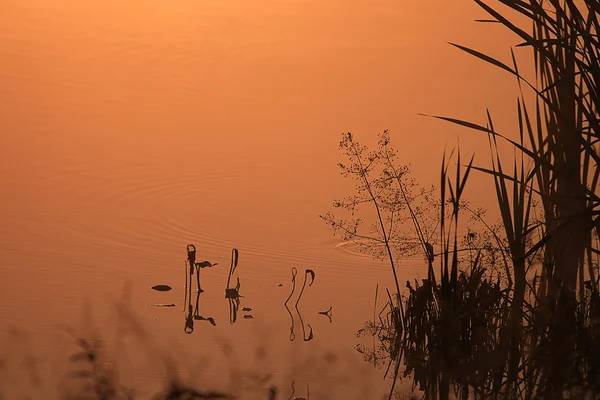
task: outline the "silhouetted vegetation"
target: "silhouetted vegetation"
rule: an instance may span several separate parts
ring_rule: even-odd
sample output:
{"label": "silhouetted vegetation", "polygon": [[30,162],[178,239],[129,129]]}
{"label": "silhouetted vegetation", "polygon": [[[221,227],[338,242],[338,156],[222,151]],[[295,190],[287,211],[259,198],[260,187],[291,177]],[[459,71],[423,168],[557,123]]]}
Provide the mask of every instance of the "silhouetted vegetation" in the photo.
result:
{"label": "silhouetted vegetation", "polygon": [[[296,312],[300,321],[304,341],[311,341],[314,337],[312,326],[308,323],[308,334],[307,334],[304,322],[300,311],[298,305],[301,299],[305,289],[308,275],[311,279],[309,286],[311,286],[314,282],[315,276],[315,272],[309,268],[305,270],[303,285],[293,308]],[[288,306],[288,303],[292,297],[295,291],[296,283],[297,270],[294,266],[292,269],[292,289],[288,297],[284,303],[284,305],[291,319],[290,332],[290,341],[294,341],[296,337],[295,330],[295,321],[292,312]],[[330,318],[332,317],[327,314]]]}
{"label": "silhouetted vegetation", "polygon": [[[539,0],[498,2],[532,21],[532,33],[528,33],[485,2],[475,0],[493,19],[482,22],[501,23],[524,40],[518,46],[531,48],[535,61],[536,82],[529,82],[519,72],[514,54],[512,67],[498,60],[461,45],[454,46],[514,75],[522,92],[517,100],[518,140],[496,132],[488,110],[486,126],[447,117],[436,117],[488,135],[492,159],[492,168],[461,164],[459,155],[454,182],[448,177],[447,161],[442,162],[439,210],[439,242],[432,245],[426,235],[417,235],[429,262],[428,279],[410,286],[404,302],[388,302],[389,317],[369,324],[359,334],[371,333],[380,336],[380,352],[387,355],[397,374],[401,359],[416,385],[430,398],[448,399],[452,394],[460,398],[532,398],[595,397],[600,394],[599,347],[598,240],[600,223],[596,190],[600,172],[596,144],[600,135],[598,83],[600,76],[598,24],[599,4],[590,0],[575,1]],[[502,233],[492,230],[494,259],[506,272],[505,281],[486,275],[492,265],[481,249],[466,260],[460,258],[459,217],[469,207],[462,204],[462,196],[469,174],[473,168],[488,174],[494,183],[502,224]],[[342,139],[342,148],[360,148],[348,155],[353,161],[353,168],[344,172],[356,174],[366,183],[358,189],[359,195],[366,188],[379,216],[381,208],[395,210],[376,195],[394,181],[396,193],[407,187],[403,170],[386,165],[388,181],[370,177],[368,166],[379,159],[378,152],[366,156],[366,149],[354,146],[351,134]],[[503,165],[497,145],[498,139],[510,142],[518,154],[509,173]],[[379,217],[380,236],[388,250],[392,270],[396,268],[390,249],[394,234]],[[409,210],[417,232],[421,216],[411,211],[414,199],[402,196],[397,204]],[[432,264],[434,257],[427,250],[435,245],[439,248],[440,279],[438,283]],[[525,90],[531,90],[535,96],[533,113],[527,106]],[[357,232],[326,217],[334,228],[343,227],[354,238]],[[379,357],[375,350],[371,353],[362,349],[368,359]],[[464,237],[462,245],[472,238]]]}
{"label": "silhouetted vegetation", "polygon": [[[363,344],[356,346],[370,364],[387,369],[384,374],[392,379],[389,397],[394,398],[397,379],[409,377],[427,399],[524,399],[597,398],[600,394],[600,306],[599,279],[600,198],[597,193],[600,171],[597,144],[600,139],[600,48],[599,25],[600,3],[596,0],[497,0],[504,14],[482,0],[474,0],[492,19],[479,21],[504,25],[523,41],[516,46],[531,49],[535,63],[535,82],[523,77],[511,49],[512,66],[463,45],[451,45],[515,76],[520,92],[516,100],[518,125],[513,136],[496,132],[490,111],[483,124],[442,116],[432,116],[488,136],[492,164],[489,168],[462,161],[460,151],[456,153],[456,171],[448,171],[453,154],[442,159],[439,188],[424,188],[412,177],[409,166],[400,164],[388,130],[380,133],[375,150],[363,145],[350,133],[343,134],[339,147],[349,162],[338,164],[344,176],[357,181],[355,194],[333,203],[335,210],[320,217],[346,242],[354,244],[360,251],[389,262],[395,287],[386,291],[386,302],[377,314],[378,287],[376,291],[374,315],[356,335],[361,338],[375,337],[372,349]],[[69,359],[76,369],[67,379],[75,382],[73,392],[64,391],[63,399],[135,400],[135,392],[120,384],[113,365],[103,360],[100,341],[76,339],[80,350]],[[193,333],[195,320],[217,325],[214,318],[201,316],[201,269],[216,266],[208,261],[196,262],[196,246],[187,245],[184,300],[185,333]],[[494,185],[501,223],[494,225],[486,223],[483,210],[471,208],[464,195],[470,175],[474,170],[488,175]],[[171,379],[164,391],[153,397],[157,400],[210,399],[234,398],[230,393],[200,391]],[[240,278],[232,285],[240,254],[234,248],[224,296],[229,301],[229,323],[236,322],[240,303]],[[402,258],[422,255],[427,267],[427,278],[401,285],[397,273]],[[298,306],[306,288],[314,283],[315,271],[306,268],[302,287],[294,304],[305,343],[314,339],[313,328],[304,322]],[[292,269],[292,291],[283,304],[291,318],[290,341],[295,341],[295,318],[287,304],[295,294],[297,269]],[[508,169],[498,150],[501,140],[512,145],[516,154]],[[512,12],[532,22],[530,33],[504,16]],[[264,390],[265,398],[276,400],[279,390],[272,385]],[[191,287],[196,272],[197,294],[193,305]],[[152,290],[170,291],[169,285],[155,285]],[[318,313],[332,320],[332,308]],[[372,213],[360,218],[365,208]],[[172,302],[154,306],[173,307]],[[349,218],[338,218],[346,210]],[[292,398],[296,389],[292,381]],[[533,103],[526,101],[533,94]]]}

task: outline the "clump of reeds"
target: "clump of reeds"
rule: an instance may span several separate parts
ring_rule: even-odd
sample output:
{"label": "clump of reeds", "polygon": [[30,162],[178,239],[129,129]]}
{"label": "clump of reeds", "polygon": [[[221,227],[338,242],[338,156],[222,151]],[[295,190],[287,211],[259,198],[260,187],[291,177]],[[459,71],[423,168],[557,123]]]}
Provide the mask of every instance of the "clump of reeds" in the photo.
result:
{"label": "clump of reeds", "polygon": [[[410,290],[407,301],[402,344],[406,350],[405,363],[429,398],[448,398],[451,386],[460,398],[563,398],[564,394],[580,398],[598,396],[600,387],[599,350],[600,295],[598,288],[598,235],[600,231],[598,184],[600,159],[596,146],[600,133],[599,103],[600,56],[599,21],[600,8],[596,0],[536,0],[524,1],[498,0],[502,4],[532,21],[531,33],[517,26],[485,1],[475,0],[494,19],[483,21],[503,24],[523,40],[519,46],[532,48],[535,62],[536,82],[530,82],[520,74],[514,54],[512,66],[464,46],[453,45],[514,75],[521,91],[517,101],[519,139],[514,140],[495,131],[489,111],[486,126],[447,117],[437,117],[489,135],[492,163],[492,168],[472,167],[490,175],[494,182],[503,228],[503,238],[496,238],[508,280],[503,286],[479,277],[486,265],[479,255],[470,259],[470,267],[458,279],[456,236],[453,245],[441,238],[441,282],[436,284],[432,271],[424,284]],[[502,164],[497,145],[498,140],[507,140],[519,152],[509,173]],[[450,195],[455,199],[464,186],[470,165],[461,180],[459,170],[454,188],[449,185]],[[535,96],[535,111],[528,109],[523,90],[531,90]],[[440,224],[445,224],[444,206],[446,199],[442,194]],[[533,216],[535,202],[541,205],[542,213],[537,218]],[[451,200],[453,210],[460,206],[459,202]],[[446,173],[442,168],[442,193]]]}
{"label": "clump of reeds", "polygon": [[[484,1],[474,0],[497,22],[508,28],[524,41],[518,46],[532,48],[535,62],[536,82],[530,82],[519,73],[514,53],[512,68],[498,60],[463,46],[455,46],[514,75],[522,92],[517,101],[519,140],[513,140],[495,131],[489,111],[486,126],[448,118],[443,119],[489,134],[494,163],[491,170],[479,168],[493,177],[500,211],[508,243],[507,253],[514,282],[503,350],[507,362],[506,391],[511,397],[520,395],[523,387],[525,398],[539,395],[549,398],[560,398],[563,392],[574,388],[596,390],[599,382],[592,355],[598,350],[589,344],[593,331],[593,323],[585,309],[598,292],[596,248],[592,237],[598,234],[598,198],[596,188],[600,174],[596,142],[600,134],[598,81],[600,77],[599,7],[597,1],[545,0],[516,1],[499,0],[506,6],[532,21],[531,33],[526,32]],[[512,174],[505,173],[496,144],[497,139],[508,140],[522,156],[514,162]],[[535,197],[543,207],[543,215],[539,223],[531,222],[531,204]],[[527,281],[527,274],[536,255],[541,261],[536,270],[535,285]],[[523,90],[532,90],[535,96],[535,112],[529,113]],[[525,158],[534,166],[525,171]],[[584,290],[587,279],[589,291]]]}
{"label": "clump of reeds", "polygon": [[499,278],[494,282],[484,276],[486,269],[482,262],[481,249],[466,268],[460,271],[459,242],[459,220],[462,196],[472,165],[472,161],[467,165],[464,175],[461,175],[459,152],[456,178],[454,184],[449,177],[445,159],[442,164],[440,192],[440,243],[441,251],[437,256],[440,262],[440,280],[436,278],[434,266],[435,257],[433,245],[429,244],[428,266],[429,270],[428,277],[421,285],[415,280],[415,288],[407,281],[409,291],[406,301],[404,330],[400,346],[404,352],[405,376],[413,372],[414,383],[430,397],[448,398],[453,387],[465,399],[469,396],[470,388],[475,388],[474,393],[483,396],[489,395],[501,377],[503,360],[500,350],[502,346],[500,335],[504,330],[508,315],[509,289],[501,287]]}
{"label": "clump of reeds", "polygon": [[[388,294],[389,300],[376,321],[370,322],[359,332],[359,336],[370,334],[379,338],[379,348],[370,352],[364,346],[359,348],[369,362],[376,364],[387,357],[389,371],[393,365],[393,379],[397,378],[401,363],[405,365],[404,376],[412,375],[414,384],[430,398],[448,399],[453,393],[460,398],[526,398],[562,396],[563,389],[577,393],[596,393],[598,389],[599,346],[594,341],[600,332],[592,323],[592,317],[600,314],[600,295],[591,281],[587,283],[587,293],[582,300],[577,300],[563,291],[558,299],[551,297],[544,304],[539,301],[539,276],[535,275],[533,281],[525,281],[526,285],[522,298],[515,300],[514,254],[501,237],[497,237],[499,250],[510,273],[506,284],[502,284],[499,275],[494,281],[487,275],[482,250],[478,250],[473,258],[460,258],[458,232],[461,198],[472,164],[467,165],[464,176],[460,174],[460,166],[454,184],[448,179],[447,168],[444,161],[441,176],[441,200],[449,192],[448,200],[440,201],[440,221],[440,241],[441,250],[436,256],[430,244],[428,279],[424,279],[422,284],[407,282],[408,293],[403,308],[396,306]],[[549,366],[562,364],[562,386],[556,388],[557,377]],[[535,260],[528,254],[523,263],[524,270],[531,268]],[[514,201],[528,204],[526,192],[522,192],[521,196],[513,197]],[[440,267],[439,280],[435,271],[434,262],[437,257]],[[523,241],[523,251],[527,254],[531,241]],[[508,191],[499,182],[499,192]],[[515,326],[520,337],[514,336]],[[528,218],[524,217],[523,231]],[[523,206],[523,212],[528,213],[528,208]],[[512,251],[519,251],[513,246]]]}

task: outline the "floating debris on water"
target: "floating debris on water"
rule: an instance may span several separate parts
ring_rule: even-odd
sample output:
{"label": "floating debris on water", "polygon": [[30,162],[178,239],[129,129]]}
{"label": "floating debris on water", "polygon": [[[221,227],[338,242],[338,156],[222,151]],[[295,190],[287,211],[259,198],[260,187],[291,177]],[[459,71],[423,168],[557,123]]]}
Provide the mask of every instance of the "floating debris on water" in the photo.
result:
{"label": "floating debris on water", "polygon": [[248,307],[244,307],[243,306],[242,311],[248,312],[253,310],[252,308]]}
{"label": "floating debris on water", "polygon": [[173,307],[177,306],[173,303],[169,303],[165,304],[152,304],[148,306],[155,307]]}
{"label": "floating debris on water", "polygon": [[169,291],[173,289],[168,285],[154,285],[156,286],[152,286],[151,289],[158,291]]}
{"label": "floating debris on water", "polygon": [[332,307],[331,305],[327,311],[322,311],[318,312],[318,314],[327,316],[328,317],[330,324],[332,321]]}
{"label": "floating debris on water", "polygon": [[243,315],[243,318],[248,319],[252,319],[254,318],[253,315]]}
{"label": "floating debris on water", "polygon": [[282,287],[283,285],[284,284],[280,283],[279,282],[278,287]]}
{"label": "floating debris on water", "polygon": [[330,316],[332,315],[332,306],[330,306],[330,308],[326,311],[322,311],[318,312],[318,314]]}

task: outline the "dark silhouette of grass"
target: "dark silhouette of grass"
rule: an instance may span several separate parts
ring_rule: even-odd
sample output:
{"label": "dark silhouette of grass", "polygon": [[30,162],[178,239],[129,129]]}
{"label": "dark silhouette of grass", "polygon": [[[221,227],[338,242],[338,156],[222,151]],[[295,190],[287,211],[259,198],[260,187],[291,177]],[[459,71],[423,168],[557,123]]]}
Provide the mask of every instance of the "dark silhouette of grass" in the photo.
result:
{"label": "dark silhouette of grass", "polygon": [[[25,395],[14,397],[3,397],[6,387],[10,382],[3,379],[0,385],[0,398],[37,398],[72,400],[148,400],[233,399],[268,399],[277,400],[313,398],[312,384],[302,382],[302,387],[290,387],[293,375],[288,378],[282,375],[283,381],[278,387],[271,382],[272,374],[268,374],[269,364],[266,354],[269,348],[257,348],[258,361],[262,360],[267,361],[256,365],[250,370],[244,370],[236,358],[232,348],[225,346],[222,351],[231,369],[231,390],[211,390],[201,385],[193,385],[194,380],[182,381],[178,375],[175,359],[160,349],[164,345],[156,343],[137,319],[127,303],[129,297],[125,294],[123,303],[116,304],[115,310],[119,317],[114,326],[117,330],[116,341],[127,337],[140,346],[143,354],[152,354],[150,364],[163,364],[166,372],[166,380],[162,389],[152,394],[142,387],[134,389],[126,383],[135,378],[136,369],[133,365],[129,366],[125,377],[106,341],[97,339],[105,334],[87,332],[95,339],[83,339],[69,330],[76,346],[71,355],[63,353],[65,359],[69,359],[70,371],[66,374],[60,374],[65,380],[57,385],[60,389],[58,393],[51,392],[47,382],[41,397],[35,394],[31,397]],[[302,359],[290,361],[291,373],[295,375],[298,371],[311,367],[317,367],[319,363],[309,359],[304,361],[305,365],[293,366],[295,362],[303,363]],[[322,357],[326,364],[320,367],[335,366],[335,357],[326,354]],[[121,345],[117,344],[114,350],[120,352]],[[91,323],[87,312],[86,323]],[[0,362],[0,372],[4,364]],[[15,365],[20,365],[18,359]],[[236,386],[235,382],[242,382]],[[89,327],[94,330],[93,324]]]}
{"label": "dark silhouette of grass", "polygon": [[[272,376],[261,370],[255,370],[252,375],[258,385],[263,388],[259,393],[256,389],[248,390],[249,397],[245,397],[244,389],[237,388],[237,395],[224,391],[203,389],[192,384],[182,382],[177,378],[174,367],[167,362],[165,366],[171,371],[169,379],[164,383],[164,388],[149,396],[140,396],[135,390],[128,387],[120,382],[116,366],[107,367],[107,359],[101,340],[86,340],[73,338],[79,349],[69,358],[75,369],[66,377],[70,389],[64,392],[59,398],[63,400],[138,400],[142,399],[155,400],[230,399],[262,398],[266,400],[309,400],[313,398],[311,384],[304,382],[299,386],[293,379],[287,384],[279,387],[268,383]],[[328,367],[335,367],[335,359],[330,355],[325,354]],[[342,398],[333,396],[327,398]],[[337,383],[343,385],[348,383]]]}
{"label": "dark silhouette of grass", "polygon": [[[526,190],[516,182],[511,199],[503,181],[496,181],[500,204],[506,204],[506,212],[522,212],[521,217],[510,218],[511,224],[503,238],[496,234],[497,245],[509,273],[507,284],[502,286],[499,277],[491,281],[480,249],[473,258],[461,259],[459,235],[461,200],[470,170],[474,168],[470,161],[461,175],[460,153],[458,153],[457,172],[454,182],[449,178],[446,158],[442,160],[439,217],[440,252],[436,255],[432,244],[425,242],[429,275],[422,285],[415,281],[415,288],[407,281],[408,294],[404,301],[396,302],[388,292],[388,302],[379,315],[379,321],[370,322],[359,332],[359,336],[370,334],[379,338],[380,347],[371,351],[359,346],[366,359],[376,365],[384,358],[388,361],[386,376],[391,371],[392,383],[390,399],[402,364],[405,376],[412,375],[413,383],[429,398],[449,399],[453,394],[459,398],[562,398],[564,390],[578,396],[600,396],[599,375],[600,346],[594,343],[599,333],[595,319],[600,313],[600,297],[596,282],[586,281],[587,290],[579,300],[564,290],[559,291],[558,297],[546,294],[546,301],[541,303],[540,276],[536,273],[520,295],[516,277],[519,272],[535,268],[533,253],[547,242],[533,242],[526,236],[532,231],[529,221],[532,191]],[[438,277],[433,265],[437,257],[440,267]],[[559,367],[561,384],[557,385]],[[515,260],[520,260],[521,266],[515,266]]]}
{"label": "dark silhouette of grass", "polygon": [[[79,364],[78,369],[71,375],[71,379],[86,380],[89,385],[84,385],[84,389],[74,396],[70,395],[66,398],[75,400],[82,399],[113,400],[135,400],[136,398],[134,391],[124,386],[117,383],[117,379],[111,373],[113,370],[102,366],[99,360],[101,360],[101,350],[99,341],[91,341],[79,339],[75,342],[80,346],[81,351],[72,355],[69,361]],[[170,381],[165,390],[152,397],[152,400],[181,400],[204,399],[230,399],[234,398],[232,395],[216,391],[202,391],[198,389],[185,386],[176,381]]]}
{"label": "dark silhouette of grass", "polygon": [[[429,265],[428,279],[414,287],[409,284],[404,314],[401,301],[389,300],[389,318],[368,324],[363,331],[378,335],[384,353],[395,366],[394,383],[400,359],[427,398],[448,399],[453,393],[457,398],[560,399],[566,393],[578,398],[597,398],[600,394],[600,348],[598,344],[600,305],[598,264],[600,227],[597,187],[600,174],[597,142],[600,137],[598,82],[600,78],[599,4],[593,0],[534,0],[524,1],[502,0],[497,2],[532,21],[531,33],[517,26],[487,1],[473,0],[493,18],[484,22],[500,23],[524,40],[518,46],[532,48],[535,64],[535,82],[530,82],[520,74],[514,53],[511,66],[475,50],[456,44],[452,45],[515,76],[521,92],[517,100],[518,139],[514,140],[496,131],[489,110],[484,125],[448,117],[435,117],[488,135],[492,159],[492,168],[461,164],[459,152],[455,179],[449,179],[446,158],[442,162],[438,215],[439,241],[432,244],[420,227],[421,216],[413,211],[414,199],[402,197],[406,184],[385,157],[386,134],[382,135],[378,151],[367,153],[366,147],[358,147],[350,134],[344,135],[341,147],[352,162],[350,167],[341,165],[347,175],[358,175],[363,182],[354,201],[336,204],[351,208],[360,203],[374,203],[379,221],[379,240],[385,244],[399,293],[391,244],[397,235],[381,218],[380,209],[393,211],[394,201],[408,210]],[[506,281],[492,280],[486,271],[493,267],[480,249],[466,261],[459,256],[461,243],[468,243],[473,237],[457,240],[460,212],[471,211],[460,199],[472,169],[489,175],[494,183],[501,220],[501,232],[489,229],[504,268]],[[500,139],[509,143],[517,150],[511,171],[507,171],[501,160],[497,143]],[[324,219],[336,229],[342,228],[351,239],[360,236],[352,224],[333,219],[329,213]],[[528,110],[524,90],[530,90],[535,96],[535,111]],[[372,176],[370,166],[384,159],[384,170],[380,176]],[[440,264],[439,277],[434,273],[433,262],[437,256]],[[536,204],[541,205],[541,215],[536,215]],[[390,189],[389,182],[395,179],[397,184]]]}

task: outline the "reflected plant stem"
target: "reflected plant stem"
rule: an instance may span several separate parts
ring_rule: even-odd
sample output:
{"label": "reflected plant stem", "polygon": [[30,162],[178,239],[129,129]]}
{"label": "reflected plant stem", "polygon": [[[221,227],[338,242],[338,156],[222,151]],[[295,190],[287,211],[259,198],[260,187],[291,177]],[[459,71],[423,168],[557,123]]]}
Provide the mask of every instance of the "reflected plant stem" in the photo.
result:
{"label": "reflected plant stem", "polygon": [[192,302],[191,291],[191,274],[192,268],[188,269],[188,264],[185,260],[186,280],[186,286],[184,291],[185,295],[184,302],[184,313],[187,307],[188,313],[185,322],[184,332],[187,334],[191,334],[194,330],[194,322]]}
{"label": "reflected plant stem", "polygon": [[213,317],[204,317],[199,314],[199,301],[201,293],[202,292],[198,292],[197,294],[196,301],[196,305],[194,315],[194,317],[192,317],[196,320],[207,321],[213,325],[214,326],[216,326],[216,323]]}
{"label": "reflected plant stem", "polygon": [[199,310],[199,306],[200,292],[198,292],[196,297],[195,308],[194,315],[198,315]]}
{"label": "reflected plant stem", "polygon": [[188,277],[189,273],[187,261],[185,259],[184,261],[184,266],[185,280],[184,297],[183,308],[183,312],[185,312],[188,301]]}
{"label": "reflected plant stem", "polygon": [[188,315],[186,317],[184,331],[187,334],[191,334],[194,330],[194,320],[192,310],[193,310],[191,302],[191,298],[190,298]]}
{"label": "reflected plant stem", "polygon": [[300,397],[294,397],[295,391],[295,381],[292,381],[292,392],[288,400],[309,400],[310,398],[309,385],[305,382],[307,392],[307,396],[306,398]]}
{"label": "reflected plant stem", "polygon": [[231,324],[235,323],[237,319],[237,315],[239,307],[240,302],[239,297],[235,298],[228,298],[229,304],[229,314],[230,324]]}
{"label": "reflected plant stem", "polygon": [[[373,363],[375,369],[376,367],[376,342],[376,336],[377,332],[373,332],[372,338],[373,346]],[[378,282],[376,285],[375,297],[373,313],[373,321],[376,321],[377,304],[378,296]]]}
{"label": "reflected plant stem", "polygon": [[284,303],[284,306],[288,312],[290,316],[291,321],[290,334],[290,341],[294,341],[295,339],[295,324],[293,315],[287,304],[291,298],[294,292],[295,288],[295,284],[297,272],[297,269],[294,267],[292,267],[292,289],[288,297]]}
{"label": "reflected plant stem", "polygon": [[[398,378],[400,366],[400,364],[402,357],[403,350],[401,348],[399,356],[395,361],[394,371],[394,375],[392,381],[388,398],[388,400],[391,400],[394,392],[396,382]],[[389,364],[388,362],[388,367],[385,374],[386,376],[388,372],[392,362],[391,358]]]}
{"label": "reflected plant stem", "polygon": [[284,306],[288,312],[290,316],[291,321],[290,334],[290,341],[294,341],[295,339],[295,324],[292,312],[291,311],[288,307],[286,303],[287,303],[287,300],[285,304],[284,302]]}
{"label": "reflected plant stem", "polygon": [[232,251],[232,257],[227,282],[225,293],[225,297],[228,299],[229,307],[229,318],[230,324],[236,323],[240,302],[240,297],[239,291],[241,286],[239,277],[240,276],[236,277],[237,282],[235,288],[230,288],[231,279],[235,272],[238,265],[239,257],[239,252],[235,247]]}
{"label": "reflected plant stem", "polygon": [[310,330],[308,338],[306,336],[305,326],[300,312],[297,306],[295,308],[300,320],[303,334],[303,340],[305,341],[309,341],[313,339],[314,337],[312,328],[310,324],[307,324]]}
{"label": "reflected plant stem", "polygon": [[[310,269],[306,269],[304,279],[303,285],[299,296],[295,303],[294,307],[297,313],[300,320],[301,325],[303,334],[303,341],[311,341],[314,337],[312,328],[310,324],[308,324],[309,329],[310,329],[308,337],[306,336],[306,332],[304,323],[300,312],[298,308],[298,305],[301,298],[306,285],[308,275],[312,276],[311,277],[311,281],[309,285],[310,286],[314,283],[315,275],[314,271]],[[284,303],[284,305],[289,314],[291,319],[290,336],[290,341],[293,341],[295,338],[295,323],[293,315],[287,304],[292,297],[295,290],[295,285],[297,273],[297,269],[294,267],[292,267],[292,289],[288,297]],[[329,317],[328,312],[325,315]]]}
{"label": "reflected plant stem", "polygon": [[332,306],[330,306],[330,308],[326,311],[324,311],[318,312],[318,314],[327,316],[329,320],[330,324],[332,321]]}
{"label": "reflected plant stem", "polygon": [[[301,325],[303,336],[303,341],[311,341],[314,337],[313,330],[310,324],[307,324],[309,328],[309,333],[307,338],[306,331],[302,316],[298,307],[294,307],[299,318]],[[295,320],[292,313],[286,303],[284,305],[290,316],[291,323],[290,328],[290,341],[294,341],[296,336],[295,333]]]}

